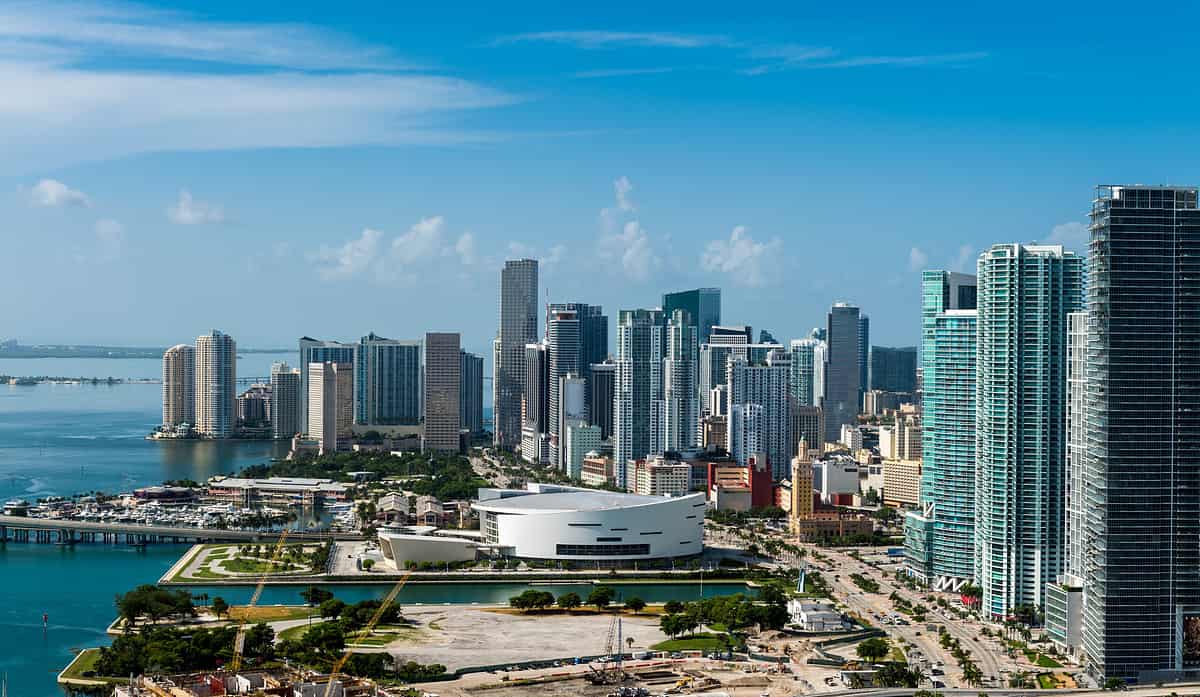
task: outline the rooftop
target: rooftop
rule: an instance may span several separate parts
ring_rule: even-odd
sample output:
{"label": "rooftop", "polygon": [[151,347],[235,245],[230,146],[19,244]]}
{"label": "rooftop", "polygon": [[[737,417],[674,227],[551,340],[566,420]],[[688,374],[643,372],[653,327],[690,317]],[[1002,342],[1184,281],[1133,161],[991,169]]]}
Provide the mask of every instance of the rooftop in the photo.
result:
{"label": "rooftop", "polygon": [[[673,499],[663,497],[594,490],[575,489],[546,493],[532,493],[480,501],[473,505],[478,509],[496,512],[521,514],[536,513],[555,513],[609,510],[659,504]],[[704,494],[696,494],[697,498]]]}

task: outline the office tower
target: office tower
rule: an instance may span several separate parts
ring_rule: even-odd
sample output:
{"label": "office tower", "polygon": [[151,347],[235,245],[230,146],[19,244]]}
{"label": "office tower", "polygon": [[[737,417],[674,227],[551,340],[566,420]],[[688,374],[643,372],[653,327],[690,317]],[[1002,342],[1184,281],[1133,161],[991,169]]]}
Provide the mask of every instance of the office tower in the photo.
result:
{"label": "office tower", "polygon": [[589,382],[589,396],[590,391],[591,365],[603,363],[608,357],[608,317],[604,314],[601,306],[575,302],[571,303],[550,303],[547,307],[547,320],[557,312],[573,312],[578,320],[579,374]]}
{"label": "office tower", "polygon": [[[823,339],[817,339],[818,343],[813,348],[813,405],[820,407],[824,404],[825,384],[825,379],[828,355],[828,347]],[[818,441],[813,441],[814,445],[824,442],[824,432]]]}
{"label": "office tower", "polygon": [[862,404],[862,396],[870,384],[869,335],[869,316],[859,314],[858,340],[859,392],[858,408],[861,409]]}
{"label": "office tower", "polygon": [[175,427],[185,424],[191,426],[195,424],[195,369],[196,365],[195,350],[191,345],[179,344],[168,349],[164,352],[162,364],[162,426]]}
{"label": "office tower", "polygon": [[495,442],[496,419],[495,418],[495,406],[499,401],[499,380],[496,374],[496,370],[501,362],[501,343],[498,335],[492,342],[493,373],[492,386],[492,402],[493,406],[492,413],[492,417],[490,426],[493,433],[493,441]]}
{"label": "office tower", "polygon": [[623,463],[651,455],[652,428],[651,417],[655,402],[660,401],[662,394],[662,360],[664,353],[664,324],[662,310],[636,309],[619,312],[613,428],[614,446],[614,460],[617,464],[618,486],[625,487]]}
{"label": "office tower", "polygon": [[764,329],[760,329],[758,343],[763,344],[782,345],[775,338],[772,333]]}
{"label": "office tower", "polygon": [[1086,553],[1085,542],[1087,510],[1086,491],[1086,410],[1088,329],[1086,312],[1075,312],[1068,316],[1067,362],[1066,473],[1064,549],[1063,572],[1056,581],[1046,586],[1045,619],[1046,634],[1063,652],[1078,659],[1082,652],[1082,620],[1083,592]]}
{"label": "office tower", "polygon": [[459,452],[461,427],[459,402],[461,381],[460,335],[456,333],[432,332],[425,335],[425,414],[423,450],[428,451]]}
{"label": "office tower", "polygon": [[669,319],[666,329],[666,356],[663,362],[663,449],[671,451],[691,450],[697,447],[700,439],[700,402],[697,390],[697,328],[685,310],[675,310]]}
{"label": "office tower", "polygon": [[361,338],[355,356],[355,422],[364,425],[415,425],[421,422],[421,342],[414,340],[392,340],[372,333]]}
{"label": "office tower", "polygon": [[562,437],[563,422],[560,401],[560,383],[563,378],[571,374],[577,375],[581,373],[580,320],[576,310],[553,309],[548,312],[546,345],[549,364],[549,376],[548,409],[549,426],[547,430],[549,437],[549,463],[556,467],[561,467],[560,445]]}
{"label": "office tower", "polygon": [[306,396],[300,391],[300,371],[293,369],[285,363],[274,363],[271,369],[271,412],[272,434],[275,439],[288,439],[304,431],[300,418],[300,405]]}
{"label": "office tower", "polygon": [[592,365],[588,393],[588,417],[591,424],[599,427],[601,431],[601,439],[606,440],[612,437],[616,374],[616,364],[612,361]]}
{"label": "office tower", "polygon": [[710,415],[715,416],[724,416],[728,414],[729,400],[728,384],[722,384],[713,387],[709,394]]}
{"label": "office tower", "polygon": [[712,328],[721,324],[721,293],[719,288],[702,288],[697,289],[664,294],[661,308],[664,317],[670,318],[676,310],[685,310],[697,328],[697,344],[709,343]]}
{"label": "office tower", "polygon": [[598,452],[601,446],[601,428],[578,421],[570,423],[566,428],[563,448],[565,453],[564,462],[564,471],[571,479],[582,479],[583,465],[584,458],[590,453]]}
{"label": "office tower", "polygon": [[[559,431],[558,452],[559,462],[557,466],[570,476],[575,477],[581,476],[582,458],[589,450],[584,450],[576,453],[577,457],[569,462],[569,456],[567,440],[567,431],[572,428],[588,427],[586,394],[587,382],[582,376],[570,373],[559,378]],[[597,444],[589,449],[598,448],[598,437]],[[591,442],[589,430],[588,442]],[[583,447],[577,442],[576,447]],[[594,432],[600,433],[597,427]]]}
{"label": "office tower", "polygon": [[526,368],[525,364],[526,346],[538,341],[537,302],[538,276],[538,261],[531,259],[507,260],[501,274],[499,339],[500,343],[499,361],[494,367],[493,374],[495,382],[496,399],[494,403],[494,444],[499,447],[513,449],[520,444],[522,437],[521,401],[525,391]]}
{"label": "office tower", "polygon": [[974,276],[940,271],[925,271],[922,275],[922,363],[924,374],[923,435],[923,463],[919,511],[909,512],[905,518],[906,562],[910,574],[922,579],[937,590],[959,590],[974,574],[976,384],[976,281]]}
{"label": "office tower", "polygon": [[1200,222],[1196,187],[1100,186],[1092,208],[1088,285],[1088,334],[1086,415],[1086,517],[1083,645],[1092,671],[1100,676],[1145,682],[1192,676],[1200,660],[1200,474]]}
{"label": "office tower", "polygon": [[912,393],[916,390],[917,347],[891,347],[873,346],[871,350],[870,357],[871,367],[869,389],[889,392]]}
{"label": "office tower", "polygon": [[195,429],[201,436],[217,439],[230,438],[233,434],[235,419],[236,379],[236,343],[231,337],[213,329],[209,334],[198,336],[195,349]]}
{"label": "office tower", "polygon": [[792,445],[794,451],[802,439],[809,448],[820,450],[824,442],[824,421],[822,408],[815,406],[793,405],[791,411],[791,423]]}
{"label": "office tower", "polygon": [[860,363],[859,336],[863,330],[858,307],[844,303],[836,303],[828,314],[827,323],[828,347],[825,377],[825,392],[822,404],[825,411],[826,426],[825,441],[830,442],[838,441],[842,424],[856,424],[860,406]]}
{"label": "office tower", "polygon": [[814,339],[808,339],[792,340],[789,345],[791,356],[792,369],[791,376],[791,393],[796,405],[801,406],[812,406],[816,404],[813,388],[814,382],[814,365],[815,351],[820,342]]}
{"label": "office tower", "polygon": [[309,437],[319,440],[320,455],[348,449],[351,441],[354,410],[353,392],[354,388],[353,363],[322,362],[309,365],[308,417],[307,430]]}
{"label": "office tower", "polygon": [[712,389],[726,383],[726,371],[728,360],[731,356],[748,358],[748,347],[752,342],[752,329],[748,326],[712,326],[708,343],[700,343],[699,358],[699,389],[701,397],[701,408],[706,414],[711,414],[711,405],[707,402]]}
{"label": "office tower", "polygon": [[741,358],[730,358],[727,386],[731,413],[736,405],[756,404],[761,407],[762,430],[760,446],[752,450],[733,451],[737,446],[733,437],[734,419],[730,419],[731,436],[729,440],[732,454],[744,465],[746,457],[755,452],[765,452],[771,465],[774,478],[781,479],[789,476],[791,454],[794,450],[791,433],[790,402],[790,353],[779,346],[768,355],[766,364],[752,364]]}
{"label": "office tower", "polygon": [[726,440],[729,453],[740,465],[747,466],[753,454],[763,452],[767,434],[765,408],[759,403],[731,403],[727,424],[728,430]]}
{"label": "office tower", "polygon": [[1067,318],[1082,307],[1082,258],[1057,246],[1006,244],[993,246],[979,257],[977,296],[977,361],[975,579],[982,589],[982,612],[993,618],[1002,618],[1019,605],[1043,606],[1045,585],[1053,582],[1062,569],[1065,455]]}
{"label": "office tower", "polygon": [[[300,383],[301,395],[307,396],[309,392],[309,366],[315,363],[325,363],[325,362],[357,364],[358,344],[318,340],[306,336],[299,339],[299,368],[301,372]],[[310,422],[307,410],[308,400],[302,398],[301,403],[300,423],[306,425]]]}
{"label": "office tower", "polygon": [[543,464],[548,461],[549,455],[548,433],[549,429],[549,361],[547,347],[544,342],[526,344],[523,363],[526,371],[522,401],[522,425],[521,454],[526,461],[537,464]]}
{"label": "office tower", "polygon": [[482,401],[483,387],[483,369],[484,361],[483,357],[466,351],[460,351],[460,391],[459,398],[461,427],[473,435],[483,433],[483,405]]}

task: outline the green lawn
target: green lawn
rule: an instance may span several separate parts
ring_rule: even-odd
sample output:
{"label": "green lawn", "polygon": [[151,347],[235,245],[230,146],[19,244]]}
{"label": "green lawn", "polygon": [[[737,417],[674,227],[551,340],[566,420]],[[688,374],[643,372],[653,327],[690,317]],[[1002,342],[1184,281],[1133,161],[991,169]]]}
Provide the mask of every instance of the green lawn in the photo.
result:
{"label": "green lawn", "polygon": [[128,678],[97,676],[85,676],[84,673],[94,671],[100,656],[100,648],[91,648],[83,650],[71,664],[68,670],[64,670],[61,677],[65,680],[93,681],[114,683],[123,682]]}
{"label": "green lawn", "polygon": [[1035,664],[1040,667],[1049,668],[1058,668],[1063,667],[1061,663],[1051,657],[1044,654],[1038,654]]}
{"label": "green lawn", "polygon": [[1056,689],[1058,686],[1056,682],[1050,674],[1039,674],[1037,677],[1038,686],[1042,689]]}
{"label": "green lawn", "polygon": [[701,633],[694,636],[668,640],[654,645],[650,649],[660,651],[687,651],[691,650],[708,651],[716,651],[723,650],[724,646],[719,639],[720,635],[709,633]]}
{"label": "green lawn", "polygon": [[[299,641],[310,628],[310,625],[300,625],[295,627],[289,628],[282,631],[277,634],[277,639],[281,640],[286,639]],[[321,623],[315,617],[311,626],[314,627]]]}
{"label": "green lawn", "polygon": [[276,573],[296,570],[287,564],[237,557],[233,559],[225,560],[220,562],[219,566],[227,572],[236,573]]}
{"label": "green lawn", "polygon": [[319,619],[318,609],[305,606],[268,606],[249,607],[235,606],[230,609],[229,615],[230,619],[239,620],[245,617],[248,622],[271,622],[304,619],[309,617],[310,612],[314,619]]}

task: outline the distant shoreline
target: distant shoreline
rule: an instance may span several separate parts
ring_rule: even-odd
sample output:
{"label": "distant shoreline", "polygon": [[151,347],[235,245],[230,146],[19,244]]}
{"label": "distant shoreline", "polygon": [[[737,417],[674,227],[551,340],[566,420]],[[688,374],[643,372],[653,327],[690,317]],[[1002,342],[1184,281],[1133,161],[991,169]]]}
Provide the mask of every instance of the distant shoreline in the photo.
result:
{"label": "distant shoreline", "polygon": [[[32,346],[4,347],[0,348],[0,359],[67,358],[141,359],[161,359],[167,347],[159,348],[55,345],[56,346]],[[238,348],[238,354],[275,354],[296,353],[294,349],[272,348],[265,349],[247,348]]]}

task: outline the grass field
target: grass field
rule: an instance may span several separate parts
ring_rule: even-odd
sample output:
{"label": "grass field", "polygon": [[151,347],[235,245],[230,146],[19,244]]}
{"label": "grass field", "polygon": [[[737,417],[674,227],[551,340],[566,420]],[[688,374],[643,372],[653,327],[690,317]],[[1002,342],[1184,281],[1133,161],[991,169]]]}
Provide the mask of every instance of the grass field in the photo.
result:
{"label": "grass field", "polygon": [[314,619],[319,619],[317,609],[304,606],[257,606],[250,608],[243,606],[233,606],[229,612],[229,618],[233,620],[240,620],[244,618],[249,622],[269,622],[304,619],[308,618],[310,611]]}
{"label": "grass field", "polygon": [[124,682],[128,678],[97,676],[85,676],[84,674],[93,671],[100,657],[100,648],[90,648],[83,650],[61,675],[61,679],[75,681],[92,681],[106,683],[115,683]]}
{"label": "grass field", "polygon": [[708,651],[717,651],[725,649],[719,639],[720,635],[708,633],[701,633],[694,636],[669,640],[653,645],[650,649],[661,651],[687,651],[691,650]]}

